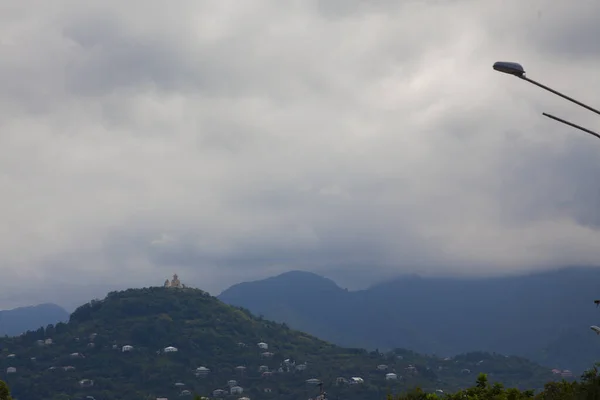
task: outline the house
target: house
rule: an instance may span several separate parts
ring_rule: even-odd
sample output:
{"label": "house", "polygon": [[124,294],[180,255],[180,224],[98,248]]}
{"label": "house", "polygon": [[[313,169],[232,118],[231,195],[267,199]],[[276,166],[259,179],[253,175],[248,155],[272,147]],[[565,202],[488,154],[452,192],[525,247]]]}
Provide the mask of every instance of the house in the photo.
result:
{"label": "house", "polygon": [[343,385],[348,384],[348,380],[346,378],[342,377],[338,377],[337,379],[336,377],[336,385]]}
{"label": "house", "polygon": [[310,385],[317,385],[321,383],[320,379],[312,378],[307,380],[306,379],[306,383]]}
{"label": "house", "polygon": [[8,367],[6,370],[6,372],[7,374],[16,373],[17,371],[18,370],[14,367]]}
{"label": "house", "polygon": [[383,364],[381,364],[377,366],[377,369],[380,371],[386,371],[388,368],[388,366]]}
{"label": "house", "polygon": [[395,373],[389,373],[385,375],[386,380],[397,380],[398,377],[397,376]]}
{"label": "house", "polygon": [[165,347],[163,351],[166,353],[178,352],[178,349],[177,348],[172,346],[167,346],[169,347]]}
{"label": "house", "polygon": [[230,380],[227,382],[227,386],[231,387],[230,388],[234,386],[237,386],[237,381],[235,380]]}
{"label": "house", "polygon": [[307,364],[305,363],[301,364],[299,364],[295,366],[295,369],[298,371],[302,371],[306,370],[307,366]]}
{"label": "house", "polygon": [[79,381],[79,386],[82,387],[91,387],[94,385],[94,381],[89,379],[84,379]]}
{"label": "house", "polygon": [[352,377],[350,380],[350,384],[362,384],[364,383],[364,379],[360,377]]}
{"label": "house", "polygon": [[46,345],[50,345],[53,344],[53,340],[50,338],[46,339],[44,340],[46,341],[44,341]]}
{"label": "house", "polygon": [[238,395],[243,393],[243,388],[240,386],[234,386],[230,388],[230,393],[233,395]]}
{"label": "house", "polygon": [[259,348],[264,350],[268,350],[268,344],[264,342],[261,342],[257,344]]}
{"label": "house", "polygon": [[265,372],[269,371],[269,370],[268,366],[264,365],[261,365],[259,368],[259,372]]}
{"label": "house", "polygon": [[175,385],[175,387],[184,387],[185,385],[185,384],[181,382],[177,382],[173,385]]}
{"label": "house", "polygon": [[133,350],[133,346],[130,345],[126,345],[122,347],[122,352],[129,352]]}
{"label": "house", "polygon": [[239,372],[243,372],[247,369],[246,368],[245,366],[239,366],[235,367],[235,370]]}
{"label": "house", "polygon": [[206,367],[203,366],[199,366],[201,367],[196,368],[195,375],[199,377],[203,377],[206,376],[210,373],[210,369]]}
{"label": "house", "polygon": [[415,373],[417,372],[417,368],[415,366],[411,365],[410,365],[404,369],[406,370],[406,371],[411,373]]}
{"label": "house", "polygon": [[274,354],[275,353],[269,352],[263,352],[261,355],[262,357],[267,358],[271,358]]}
{"label": "house", "polygon": [[183,390],[180,392],[180,396],[191,396],[192,394],[192,392],[191,391],[186,389],[187,390]]}
{"label": "house", "polygon": [[212,392],[212,393],[214,397],[224,397],[227,393],[227,392],[221,389],[217,389]]}

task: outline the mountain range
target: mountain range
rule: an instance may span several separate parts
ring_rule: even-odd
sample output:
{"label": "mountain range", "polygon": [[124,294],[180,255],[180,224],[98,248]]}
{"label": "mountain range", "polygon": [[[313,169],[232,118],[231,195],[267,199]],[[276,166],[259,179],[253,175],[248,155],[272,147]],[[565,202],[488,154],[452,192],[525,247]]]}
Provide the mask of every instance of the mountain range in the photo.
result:
{"label": "mountain range", "polygon": [[398,349],[385,353],[340,347],[277,323],[253,315],[247,310],[227,305],[199,289],[152,287],[109,293],[103,300],[94,300],[76,309],[71,315],[68,323],[58,323],[14,337],[0,338],[0,379],[8,384],[14,397],[20,400],[114,399],[189,398],[195,394],[217,398],[236,398],[298,400],[317,397],[321,382],[331,398],[358,400],[382,399],[389,393],[399,393],[418,386],[430,393],[439,390],[449,392],[473,385],[479,373],[487,373],[491,381],[525,389],[540,389],[555,376],[550,370],[522,358],[478,352],[445,358],[421,355],[411,351]]}
{"label": "mountain range", "polygon": [[557,270],[521,276],[487,278],[442,278],[407,276],[376,285],[364,290],[351,291],[341,288],[331,280],[309,272],[294,271],[263,280],[238,284],[222,292],[218,298],[229,304],[244,307],[255,313],[317,336],[340,345],[382,350],[400,347],[424,353],[445,356],[476,350],[523,356],[548,366],[582,372],[600,359],[600,339],[589,329],[590,325],[598,324],[600,313],[592,302],[600,296],[600,269],[586,268],[564,268]]}
{"label": "mountain range", "polygon": [[13,336],[18,335],[30,330],[36,330],[40,327],[44,327],[50,324],[55,324],[59,322],[65,322],[69,320],[69,314],[64,308],[52,303],[45,303],[33,306],[21,307],[8,310],[0,310],[0,336]]}

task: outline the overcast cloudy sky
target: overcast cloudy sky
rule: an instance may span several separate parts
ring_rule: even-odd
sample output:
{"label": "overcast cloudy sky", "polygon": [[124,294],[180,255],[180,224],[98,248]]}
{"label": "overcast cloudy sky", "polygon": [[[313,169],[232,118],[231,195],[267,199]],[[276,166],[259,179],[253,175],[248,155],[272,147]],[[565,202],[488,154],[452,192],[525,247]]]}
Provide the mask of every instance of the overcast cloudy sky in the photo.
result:
{"label": "overcast cloudy sky", "polygon": [[231,284],[295,269],[313,270],[354,288],[399,273],[491,275],[543,269],[565,265],[600,265],[600,141],[540,116],[543,110],[599,130],[599,117],[531,85],[491,70],[494,60],[520,61],[531,77],[600,107],[600,2],[596,0],[406,0],[252,0],[126,0],[19,0],[0,3],[0,294],[0,307],[55,299],[71,290],[86,298],[93,287],[157,285],[175,271],[187,282],[216,294]]}

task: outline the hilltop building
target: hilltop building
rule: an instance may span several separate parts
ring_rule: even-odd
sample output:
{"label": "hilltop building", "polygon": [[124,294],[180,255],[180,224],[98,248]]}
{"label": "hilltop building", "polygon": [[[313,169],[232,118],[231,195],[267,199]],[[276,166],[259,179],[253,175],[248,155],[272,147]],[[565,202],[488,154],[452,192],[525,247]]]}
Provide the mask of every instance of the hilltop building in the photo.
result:
{"label": "hilltop building", "polygon": [[185,288],[186,286],[181,283],[179,279],[177,274],[174,274],[172,279],[170,282],[168,278],[164,283],[164,287],[167,288]]}

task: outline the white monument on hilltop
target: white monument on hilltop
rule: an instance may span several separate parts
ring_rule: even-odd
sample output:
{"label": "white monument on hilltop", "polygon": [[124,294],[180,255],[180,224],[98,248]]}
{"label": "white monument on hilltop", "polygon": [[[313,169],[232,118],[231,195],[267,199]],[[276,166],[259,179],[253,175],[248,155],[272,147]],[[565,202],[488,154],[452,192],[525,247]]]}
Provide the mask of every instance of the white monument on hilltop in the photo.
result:
{"label": "white monument on hilltop", "polygon": [[165,281],[164,286],[166,288],[185,288],[186,286],[181,283],[179,279],[177,274],[174,274],[172,279],[170,282],[168,279]]}

